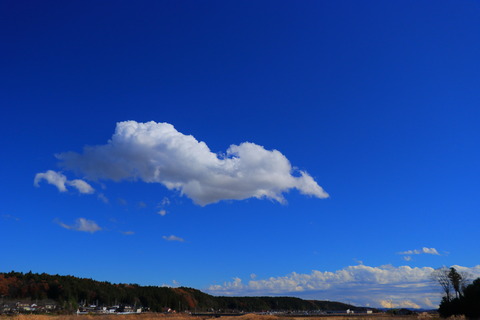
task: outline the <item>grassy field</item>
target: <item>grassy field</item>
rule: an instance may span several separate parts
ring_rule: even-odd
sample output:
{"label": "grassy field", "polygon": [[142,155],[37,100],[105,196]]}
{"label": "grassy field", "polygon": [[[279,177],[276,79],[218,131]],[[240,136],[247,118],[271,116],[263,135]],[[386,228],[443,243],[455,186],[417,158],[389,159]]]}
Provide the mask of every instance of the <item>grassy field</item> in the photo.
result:
{"label": "grassy field", "polygon": [[[241,316],[213,318],[205,317],[197,317],[180,314],[173,314],[145,313],[143,314],[119,315],[27,315],[5,316],[0,316],[0,320],[205,320],[209,319],[230,320],[437,320],[440,318],[429,315],[401,316],[394,316],[382,314],[365,315],[333,316],[299,318],[293,317],[281,317],[266,315],[260,315],[248,314]],[[461,320],[463,319],[458,317],[454,320]]]}

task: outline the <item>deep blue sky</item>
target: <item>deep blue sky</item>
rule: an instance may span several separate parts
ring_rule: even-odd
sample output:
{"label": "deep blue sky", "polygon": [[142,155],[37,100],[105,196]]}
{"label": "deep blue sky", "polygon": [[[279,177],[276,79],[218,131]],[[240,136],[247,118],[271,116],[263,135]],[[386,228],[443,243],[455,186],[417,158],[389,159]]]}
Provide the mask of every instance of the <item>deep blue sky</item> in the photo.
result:
{"label": "deep blue sky", "polygon": [[[310,274],[311,270],[338,272],[357,265],[395,272],[401,265],[420,268],[456,265],[472,268],[479,264],[479,159],[480,3],[476,1],[69,1],[5,1],[0,1],[0,107],[0,141],[2,156],[0,195],[0,240],[3,244],[0,271],[27,271],[67,274],[115,282],[131,282],[148,285],[185,285],[220,294],[287,294],[321,299],[342,300],[317,283],[309,290],[251,288],[247,281]],[[85,145],[104,145],[113,135],[117,121],[171,123],[179,132],[205,142],[213,153],[225,153],[229,146],[248,141],[283,154],[295,168],[306,171],[331,195],[327,200],[303,195],[296,190],[285,193],[286,205],[267,199],[227,200],[201,207],[187,197],[160,184],[135,181],[90,180],[80,171],[61,168],[55,154],[70,151],[81,153]],[[94,194],[81,194],[73,188],[64,193],[44,181],[34,188],[35,175],[50,170],[63,173],[69,180],[84,179],[96,190]],[[102,228],[97,232],[76,232],[75,220],[83,217]],[[368,300],[354,291],[347,300],[361,304],[382,305],[380,300]],[[400,305],[409,299],[385,289],[384,295]],[[242,278],[244,288],[223,283],[237,277]],[[410,302],[427,306],[423,296]],[[171,234],[185,241],[165,241]],[[425,253],[422,248],[435,249],[439,254]],[[108,198],[108,204],[100,200],[99,193]],[[160,205],[165,196],[171,203]],[[348,289],[348,281],[339,281]]]}

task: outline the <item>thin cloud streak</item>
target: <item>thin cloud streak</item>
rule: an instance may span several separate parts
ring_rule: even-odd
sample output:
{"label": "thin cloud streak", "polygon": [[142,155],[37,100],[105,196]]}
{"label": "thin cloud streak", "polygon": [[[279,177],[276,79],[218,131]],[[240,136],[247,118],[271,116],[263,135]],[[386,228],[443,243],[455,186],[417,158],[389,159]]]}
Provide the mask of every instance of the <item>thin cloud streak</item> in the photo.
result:
{"label": "thin cloud streak", "polygon": [[186,241],[182,238],[178,237],[174,235],[169,235],[171,236],[163,236],[162,238],[167,241],[171,241],[182,242]]}
{"label": "thin cloud streak", "polygon": [[404,255],[414,255],[425,254],[436,255],[440,255],[436,249],[435,248],[431,248],[423,247],[422,249],[408,250],[409,251],[400,252],[397,254]]}
{"label": "thin cloud streak", "polygon": [[21,219],[15,216],[8,214],[3,214],[1,215],[0,216],[3,220],[17,221],[20,221]]}
{"label": "thin cloud streak", "polygon": [[110,203],[109,202],[109,200],[103,193],[99,193],[97,197],[99,197],[97,198],[106,204]]}
{"label": "thin cloud streak", "polygon": [[96,222],[92,220],[88,220],[84,218],[79,218],[77,219],[76,219],[75,223],[71,225],[66,224],[60,221],[56,222],[62,227],[66,229],[71,230],[83,232],[94,233],[103,229],[99,226],[98,226]]}

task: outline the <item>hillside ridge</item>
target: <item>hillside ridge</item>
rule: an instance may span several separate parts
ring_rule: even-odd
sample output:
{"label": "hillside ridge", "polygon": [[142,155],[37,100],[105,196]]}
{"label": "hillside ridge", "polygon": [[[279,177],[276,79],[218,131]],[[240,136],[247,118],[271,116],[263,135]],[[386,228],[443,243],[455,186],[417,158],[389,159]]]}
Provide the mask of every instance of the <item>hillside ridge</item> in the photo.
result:
{"label": "hillside ridge", "polygon": [[176,288],[152,286],[141,286],[137,284],[114,284],[109,282],[71,276],[31,273],[25,273],[12,271],[8,273],[0,273],[0,295],[3,300],[27,300],[34,301],[51,300],[56,302],[62,310],[75,310],[80,305],[92,304],[101,305],[131,305],[141,306],[155,312],[160,312],[169,308],[181,311],[202,312],[210,311],[235,312],[288,311],[311,311],[316,310],[331,311],[351,309],[357,311],[362,311],[367,309],[339,302],[315,300],[305,300],[294,297],[270,296],[245,297],[227,296],[214,296],[193,288],[183,287]]}

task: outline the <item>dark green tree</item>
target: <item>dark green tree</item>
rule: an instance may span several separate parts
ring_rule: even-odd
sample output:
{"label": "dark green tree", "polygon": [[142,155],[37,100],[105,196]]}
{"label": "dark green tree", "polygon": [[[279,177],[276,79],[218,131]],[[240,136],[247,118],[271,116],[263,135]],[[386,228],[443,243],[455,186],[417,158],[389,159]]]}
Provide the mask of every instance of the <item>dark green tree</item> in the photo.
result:
{"label": "dark green tree", "polygon": [[462,290],[463,288],[461,286],[463,282],[463,278],[461,274],[459,274],[455,268],[451,267],[449,273],[448,272],[448,277],[455,292],[456,298],[458,298],[462,297]]}
{"label": "dark green tree", "polygon": [[[471,284],[463,288],[462,282],[460,282],[459,287],[460,289],[457,297],[449,300],[445,297],[443,298],[439,308],[439,312],[442,317],[448,317],[456,315],[465,315],[469,319],[480,319],[480,277]],[[459,277],[452,273],[452,278],[456,281]],[[460,275],[463,280],[465,277]]]}

